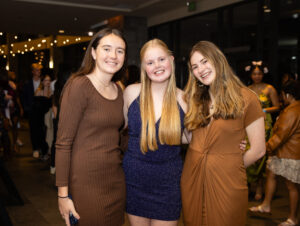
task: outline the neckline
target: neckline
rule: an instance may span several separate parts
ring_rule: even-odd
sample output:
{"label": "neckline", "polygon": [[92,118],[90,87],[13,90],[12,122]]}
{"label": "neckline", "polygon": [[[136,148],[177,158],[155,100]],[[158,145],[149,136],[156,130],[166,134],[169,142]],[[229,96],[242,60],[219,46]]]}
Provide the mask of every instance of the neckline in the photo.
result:
{"label": "neckline", "polygon": [[94,91],[102,98],[108,101],[117,101],[119,98],[119,93],[120,93],[118,85],[114,83],[116,85],[117,89],[117,97],[113,99],[110,99],[103,96],[96,88],[93,84],[91,80],[86,75],[83,77],[87,77],[86,78],[91,86],[92,86]]}
{"label": "neckline", "polygon": [[[134,100],[133,102],[132,100],[132,102],[128,108],[128,113],[130,109],[133,105],[135,101],[136,103],[137,101],[138,103],[138,101],[140,97],[140,95],[138,95]],[[181,119],[181,114],[184,113],[184,112],[181,106],[177,100],[178,107],[179,105],[179,111],[180,117]],[[157,125],[157,123],[161,120],[161,116],[156,120],[155,125]],[[137,103],[138,105],[139,111],[139,115],[140,113],[140,111],[139,104]]]}

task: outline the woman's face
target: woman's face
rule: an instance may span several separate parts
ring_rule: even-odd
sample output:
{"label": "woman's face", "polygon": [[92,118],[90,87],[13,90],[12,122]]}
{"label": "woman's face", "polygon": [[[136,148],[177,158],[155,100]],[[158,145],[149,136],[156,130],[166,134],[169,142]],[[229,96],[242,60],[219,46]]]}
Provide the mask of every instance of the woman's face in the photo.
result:
{"label": "woman's face", "polygon": [[147,75],[152,82],[160,83],[164,82],[170,78],[172,71],[172,61],[174,60],[173,56],[169,56],[167,52],[163,49],[159,47],[150,47],[146,50],[142,61],[142,65]]}
{"label": "woman's face", "polygon": [[215,79],[216,77],[216,72],[215,68],[211,62],[207,59],[199,52],[197,52],[197,51],[193,53],[190,60],[191,68],[192,71],[195,77],[202,83],[207,86],[211,85]]}
{"label": "woman's face", "polygon": [[252,71],[251,76],[251,78],[253,82],[253,83],[257,84],[262,82],[263,76],[263,72],[257,67]]}
{"label": "woman's face", "polygon": [[92,56],[95,61],[97,69],[101,72],[107,74],[114,74],[120,70],[124,63],[125,57],[125,51],[126,45],[124,41],[119,37],[118,36],[113,34],[108,34],[110,35],[105,36],[100,40],[98,45],[96,49],[92,48]]}
{"label": "woman's face", "polygon": [[43,80],[43,83],[44,87],[50,87],[51,81],[50,75],[49,77],[47,74]]}

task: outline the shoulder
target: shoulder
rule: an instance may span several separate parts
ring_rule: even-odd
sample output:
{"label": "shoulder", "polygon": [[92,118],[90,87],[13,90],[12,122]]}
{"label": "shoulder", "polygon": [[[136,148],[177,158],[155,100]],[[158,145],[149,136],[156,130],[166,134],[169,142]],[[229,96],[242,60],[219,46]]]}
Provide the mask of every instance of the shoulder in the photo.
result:
{"label": "shoulder", "polygon": [[266,84],[266,87],[268,91],[268,93],[277,92],[275,88],[271,85],[270,84]]}
{"label": "shoulder", "polygon": [[133,96],[137,97],[139,94],[141,90],[141,84],[139,83],[135,84],[133,84],[126,87],[124,91],[124,96],[132,97]]}
{"label": "shoulder", "polygon": [[176,90],[176,95],[177,101],[184,112],[185,114],[187,111],[187,104],[184,99],[184,91],[178,88]]}
{"label": "shoulder", "polygon": [[123,94],[124,96],[124,100],[128,107],[130,105],[132,101],[133,101],[139,96],[141,89],[141,84],[139,83],[135,84],[133,84],[126,87]]}
{"label": "shoulder", "polygon": [[67,81],[66,85],[66,89],[75,90],[81,91],[81,92],[88,88],[90,84],[90,83],[89,79],[85,76],[79,76],[77,77],[72,77]]}
{"label": "shoulder", "polygon": [[244,99],[250,99],[254,98],[255,99],[259,99],[258,95],[251,89],[246,87],[242,87],[241,89],[241,93]]}
{"label": "shoulder", "polygon": [[260,104],[259,96],[252,90],[246,87],[242,87],[244,88],[241,88],[241,91],[242,97],[244,101],[246,106],[249,105],[251,105],[251,103],[255,103],[256,102]]}

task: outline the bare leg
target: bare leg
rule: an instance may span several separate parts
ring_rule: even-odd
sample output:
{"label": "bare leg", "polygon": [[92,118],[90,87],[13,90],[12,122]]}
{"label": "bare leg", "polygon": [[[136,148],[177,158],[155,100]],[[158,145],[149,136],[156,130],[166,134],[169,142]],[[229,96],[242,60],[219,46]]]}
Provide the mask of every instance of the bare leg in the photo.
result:
{"label": "bare leg", "polygon": [[131,226],[151,226],[151,219],[143,217],[133,215],[129,214],[127,214],[128,216],[129,221]]}
{"label": "bare leg", "polygon": [[261,178],[259,178],[257,183],[256,188],[255,200],[257,201],[261,200],[262,196],[263,186],[263,179]]}
{"label": "bare leg", "polygon": [[294,222],[298,222],[297,219],[297,212],[298,206],[299,194],[297,186],[298,185],[286,179],[285,181],[288,189],[289,190],[290,212],[288,218],[294,221]]}
{"label": "bare leg", "polygon": [[151,219],[151,226],[177,226],[178,222],[179,221],[165,221],[153,219]]}
{"label": "bare leg", "polygon": [[265,197],[263,203],[260,205],[262,206],[264,210],[269,211],[271,210],[271,202],[276,189],[276,177],[274,173],[270,170],[267,169],[267,178],[265,192]]}
{"label": "bare leg", "polygon": [[255,212],[264,212],[269,213],[271,210],[271,203],[274,193],[276,189],[276,176],[272,171],[267,169],[267,178],[265,190],[265,197],[263,201],[259,206],[252,207],[251,206],[250,211]]}

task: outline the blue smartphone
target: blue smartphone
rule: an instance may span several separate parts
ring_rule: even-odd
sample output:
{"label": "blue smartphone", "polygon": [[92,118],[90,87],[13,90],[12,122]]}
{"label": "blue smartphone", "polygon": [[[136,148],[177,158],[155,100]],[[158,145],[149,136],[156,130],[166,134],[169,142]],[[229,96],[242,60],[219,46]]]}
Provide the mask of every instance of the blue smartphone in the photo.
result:
{"label": "blue smartphone", "polygon": [[[74,215],[70,212],[69,216],[70,224],[70,225],[74,225],[78,224],[78,219],[74,217]],[[72,197],[69,193],[68,197],[72,200]]]}

